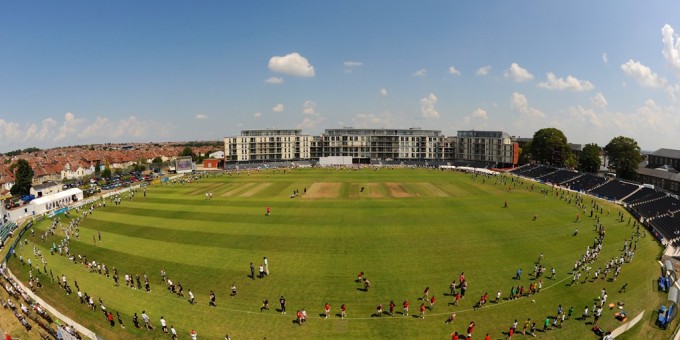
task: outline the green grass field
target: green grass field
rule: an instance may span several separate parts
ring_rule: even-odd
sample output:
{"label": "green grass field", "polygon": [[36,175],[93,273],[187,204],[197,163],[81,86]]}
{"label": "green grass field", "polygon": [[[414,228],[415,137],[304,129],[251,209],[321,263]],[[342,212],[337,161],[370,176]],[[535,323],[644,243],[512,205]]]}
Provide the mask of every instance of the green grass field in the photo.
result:
{"label": "green grass field", "polygon": [[[540,194],[538,185],[530,192],[528,182],[513,188],[464,174],[421,169],[340,170],[330,169],[305,169],[284,171],[243,172],[238,175],[204,178],[189,184],[151,185],[145,198],[140,190],[134,199],[97,210],[80,225],[80,241],[72,237],[71,252],[118,269],[122,281],[125,273],[150,275],[152,293],[114,286],[111,278],[89,272],[85,266],[69,263],[65,257],[49,254],[49,246],[65,237],[61,231],[42,244],[37,234],[52,222],[48,219],[35,226],[36,234],[21,251],[25,258],[31,256],[34,243],[43,253],[54,276],[65,274],[72,288],[75,278],[83,291],[102,299],[108,310],[121,312],[127,328],[110,327],[102,315],[80,304],[75,294],[69,296],[42,273],[39,295],[106,339],[139,337],[164,338],[158,322],[162,314],[185,340],[194,328],[202,339],[219,339],[227,333],[234,339],[349,338],[408,338],[447,339],[454,330],[464,334],[470,320],[477,322],[473,338],[482,339],[486,333],[500,340],[516,318],[521,326],[528,317],[541,327],[544,317],[556,315],[557,306],[574,306],[574,315],[562,328],[537,333],[537,337],[551,339],[595,338],[590,325],[574,319],[606,287],[610,302],[623,301],[630,317],[647,310],[642,322],[622,338],[667,338],[671,332],[655,329],[653,312],[666,297],[656,289],[661,248],[652,237],[640,238],[633,262],[625,264],[616,282],[600,281],[569,286],[573,265],[595,238],[594,220],[587,217],[576,224],[577,207],[561,199]],[[473,306],[486,291],[492,300],[499,289],[506,298],[511,287],[533,283],[529,275],[540,253],[544,253],[543,265],[557,269],[557,279],[545,279],[543,290],[534,296],[489,305],[474,311]],[[606,202],[602,222],[607,229],[603,250],[592,271],[621,253],[625,239],[631,239],[632,229],[614,220],[621,208]],[[423,291],[428,285],[439,302],[422,320],[412,316],[372,317],[377,305],[395,302],[400,313],[403,300],[411,301],[411,315],[416,315]],[[169,292],[161,281],[160,270],[195,293],[197,304],[193,305]],[[459,306],[450,306],[449,286],[463,271],[470,287]],[[131,315],[146,310],[157,329],[150,332],[132,327]],[[250,279],[250,261],[257,267],[265,256],[269,259],[270,275],[263,279]],[[598,325],[607,330],[621,325],[606,308]],[[8,265],[23,281],[28,279],[27,267],[14,258]],[[354,279],[361,270],[372,283],[370,291],[362,291]],[[299,327],[294,321],[296,309],[306,308],[310,319]],[[281,294],[289,301],[286,316],[276,311]],[[332,305],[332,319],[322,319],[324,303]],[[208,291],[216,292],[217,307],[208,306]],[[342,303],[349,307],[345,320],[336,316]],[[260,312],[262,299],[269,299],[271,310]],[[520,281],[512,279],[518,267],[525,271]],[[452,325],[444,322],[454,310],[458,316]],[[233,282],[239,288],[237,297],[228,296]],[[100,230],[103,239],[94,246],[92,237]],[[628,283],[626,293],[616,293],[624,283]],[[213,192],[213,200],[206,200],[205,192]],[[299,190],[299,197],[289,198],[294,190]],[[265,207],[271,207],[271,216],[265,216]]]}

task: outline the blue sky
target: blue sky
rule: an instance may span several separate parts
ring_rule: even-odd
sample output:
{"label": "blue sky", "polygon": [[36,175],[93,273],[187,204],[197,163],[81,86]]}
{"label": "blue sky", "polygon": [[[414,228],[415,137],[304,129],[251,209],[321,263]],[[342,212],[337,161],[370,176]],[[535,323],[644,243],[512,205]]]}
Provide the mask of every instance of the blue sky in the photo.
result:
{"label": "blue sky", "polygon": [[678,42],[680,2],[590,1],[548,2],[544,1],[466,2],[442,1],[395,2],[391,1],[246,1],[112,1],[7,1],[0,3],[0,152],[35,146],[43,148],[106,142],[146,142],[221,139],[247,129],[276,128],[302,128],[304,133],[317,134],[328,128],[401,128],[418,127],[441,130],[445,135],[455,135],[458,129],[501,130],[526,138],[542,127],[556,127],[564,131],[570,142],[604,144],[619,134],[635,138],[643,149],[680,148],[680,105],[680,46]]}

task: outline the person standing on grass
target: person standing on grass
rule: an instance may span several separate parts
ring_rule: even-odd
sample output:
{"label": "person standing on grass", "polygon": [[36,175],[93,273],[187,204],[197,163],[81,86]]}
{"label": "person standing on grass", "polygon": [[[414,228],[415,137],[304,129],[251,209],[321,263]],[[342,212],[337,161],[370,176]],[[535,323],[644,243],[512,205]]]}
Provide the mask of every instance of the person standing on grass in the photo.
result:
{"label": "person standing on grass", "polygon": [[215,293],[211,290],[209,296],[210,296],[209,305],[210,306],[216,307],[215,301],[216,299]]}
{"label": "person standing on grass", "polygon": [[408,300],[405,300],[403,303],[403,313],[402,311],[403,316],[408,316],[409,314],[409,306],[410,304]]}
{"label": "person standing on grass", "polygon": [[325,319],[328,319],[330,316],[331,311],[331,307],[330,304],[326,303],[324,307],[325,315]]}
{"label": "person standing on grass", "polygon": [[254,281],[255,276],[255,272],[254,265],[251,261],[250,266],[250,270],[251,276],[250,274],[251,279],[253,279]]}
{"label": "person standing on grass", "polygon": [[340,318],[345,318],[346,314],[346,309],[347,309],[345,304],[342,304],[340,308],[341,312]]}
{"label": "person standing on grass", "polygon": [[125,328],[123,321],[118,311],[116,313],[117,320],[121,327],[121,328]]}
{"label": "person standing on grass", "polygon": [[429,307],[430,311],[432,311],[434,306],[436,302],[436,297],[434,295],[430,298],[429,303],[430,303]]}
{"label": "person standing on grass", "polygon": [[190,288],[188,291],[189,299],[189,303],[193,305],[195,301],[194,296],[194,295],[191,290]]}
{"label": "person standing on grass", "polygon": [[231,289],[231,297],[235,297],[237,294],[237,289],[234,282],[233,284],[232,282]]}
{"label": "person standing on grass", "polygon": [[421,303],[421,305],[419,309],[420,311],[420,318],[423,319],[424,319],[425,313],[426,308],[424,303]]}
{"label": "person standing on grass", "polygon": [[260,265],[259,268],[259,278],[263,278],[264,276],[264,269],[263,265]]}
{"label": "person standing on grass", "polygon": [[133,324],[135,327],[136,328],[140,328],[139,322],[138,321],[138,317],[137,313],[134,313],[133,317],[132,318]]}
{"label": "person standing on grass", "polygon": [[262,305],[260,309],[260,313],[261,312],[264,310],[269,310],[269,303],[268,299],[264,299],[262,303]]}
{"label": "person standing on grass", "polygon": [[265,257],[263,258],[264,266],[264,273],[267,277],[269,274],[268,260],[267,257]]}
{"label": "person standing on grass", "polygon": [[389,304],[389,312],[390,316],[394,316],[394,309],[396,305],[392,299]]}
{"label": "person standing on grass", "polygon": [[429,287],[426,287],[423,293],[423,297],[422,300],[424,301],[428,301],[429,299],[429,289],[430,291]]}
{"label": "person standing on grass", "polygon": [[281,314],[286,314],[286,299],[282,296],[281,296],[279,301],[280,303]]}
{"label": "person standing on grass", "polygon": [[178,339],[177,332],[174,327],[174,325],[173,324],[170,328],[170,332],[172,337],[172,340],[176,340]]}
{"label": "person standing on grass", "polygon": [[473,332],[476,325],[474,321],[471,321],[467,329],[467,336],[470,337],[471,337]]}

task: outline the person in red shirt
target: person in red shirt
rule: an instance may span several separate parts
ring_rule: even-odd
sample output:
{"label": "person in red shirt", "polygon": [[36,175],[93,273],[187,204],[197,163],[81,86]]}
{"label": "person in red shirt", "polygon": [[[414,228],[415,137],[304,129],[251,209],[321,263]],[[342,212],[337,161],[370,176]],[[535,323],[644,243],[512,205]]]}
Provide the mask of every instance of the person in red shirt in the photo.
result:
{"label": "person in red shirt", "polygon": [[434,295],[430,300],[430,304],[429,308],[432,312],[433,309],[434,304],[435,306],[436,300],[435,296]]}
{"label": "person in red shirt", "polygon": [[459,291],[455,296],[454,305],[457,306],[459,305],[459,302],[461,298],[461,295]]}
{"label": "person in red shirt", "polygon": [[330,306],[327,302],[324,307],[325,311],[325,317],[327,320],[330,316],[331,307]]}
{"label": "person in red shirt", "polygon": [[408,300],[405,300],[403,303],[403,316],[408,316],[409,314],[409,306],[410,304]]}
{"label": "person in red shirt", "polygon": [[458,332],[455,332],[451,333],[451,340],[459,340],[459,337]]}
{"label": "person in red shirt", "polygon": [[462,285],[462,284],[465,280],[464,272],[461,272],[459,279],[460,284]]}
{"label": "person in red shirt", "polygon": [[425,311],[426,308],[424,303],[421,303],[420,310],[420,318],[423,319],[424,319]]}
{"label": "person in red shirt", "polygon": [[297,318],[298,325],[301,325],[302,323],[302,314],[301,310],[297,310],[296,316]]}
{"label": "person in red shirt", "polygon": [[469,337],[471,337],[472,332],[473,333],[475,325],[475,322],[473,321],[471,321],[468,327],[467,332]]}
{"label": "person in red shirt", "polygon": [[364,274],[364,272],[362,271],[360,272],[359,273],[356,280],[354,281],[357,282],[361,282],[363,278]]}
{"label": "person in red shirt", "polygon": [[341,310],[341,318],[344,318],[346,315],[346,305],[344,304],[342,304],[340,308]]}
{"label": "person in red shirt", "polygon": [[391,300],[389,304],[389,314],[392,316],[394,316],[394,309],[396,305],[395,304],[393,300]]}
{"label": "person in red shirt", "polygon": [[491,338],[489,334],[487,333],[484,339],[487,340],[491,340]]}

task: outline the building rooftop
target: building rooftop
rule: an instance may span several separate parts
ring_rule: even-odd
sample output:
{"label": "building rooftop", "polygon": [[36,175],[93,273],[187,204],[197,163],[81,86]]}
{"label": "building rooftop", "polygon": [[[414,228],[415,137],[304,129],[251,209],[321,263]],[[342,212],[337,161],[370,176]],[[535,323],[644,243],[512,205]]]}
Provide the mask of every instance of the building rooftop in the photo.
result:
{"label": "building rooftop", "polygon": [[651,153],[651,155],[661,157],[677,159],[680,159],[680,150],[672,149],[661,148]]}

